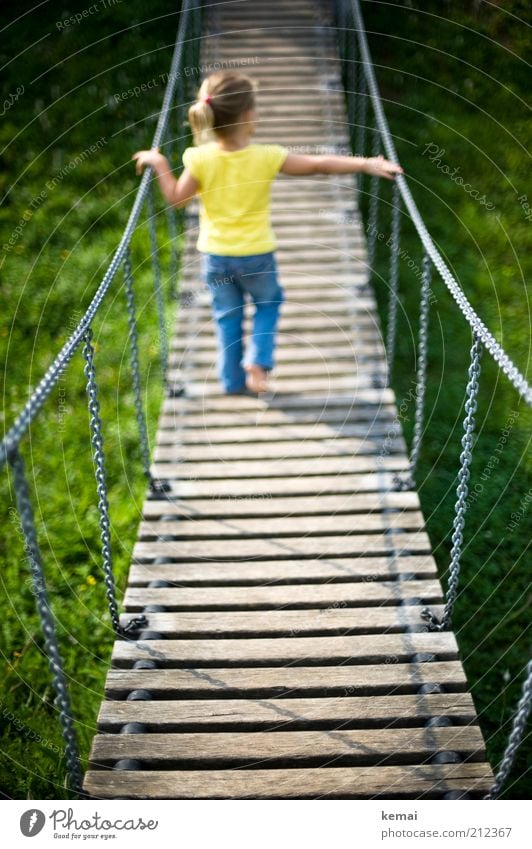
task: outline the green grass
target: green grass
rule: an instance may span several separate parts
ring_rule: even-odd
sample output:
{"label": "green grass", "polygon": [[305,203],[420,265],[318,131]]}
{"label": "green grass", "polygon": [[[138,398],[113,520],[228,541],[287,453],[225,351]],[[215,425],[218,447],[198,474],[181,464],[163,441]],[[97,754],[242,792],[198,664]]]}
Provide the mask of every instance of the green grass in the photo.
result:
{"label": "green grass", "polygon": [[[49,191],[2,262],[0,357],[6,368],[3,386],[4,427],[10,426],[100,282],[124,226],[138,184],[130,154],[150,144],[163,92],[162,84],[115,104],[112,95],[157,77],[168,70],[178,17],[160,0],[147,6],[135,0],[114,6],[60,33],[54,23],[67,15],[60,3],[49,3],[9,27],[9,53],[19,53],[49,31],[50,35],[10,64],[3,91],[5,98],[23,83],[25,90],[0,123],[2,194],[12,187],[0,211],[0,251],[33,199],[86,148],[104,136],[106,142]],[[435,25],[428,16],[397,4],[362,4],[390,125],[416,201],[442,254],[483,319],[524,371],[528,363],[530,319],[525,287],[532,261],[525,254],[530,225],[516,199],[526,188],[531,131],[517,97],[526,98],[528,77],[522,62],[507,52],[525,55],[525,28],[496,8],[484,9],[479,19],[467,8],[452,11],[454,22]],[[496,447],[510,409],[521,411],[498,463],[467,515],[462,587],[455,618],[458,641],[493,763],[502,755],[527,656],[527,513],[513,533],[506,526],[530,486],[530,467],[524,459],[531,415],[484,355],[472,484],[478,481]],[[78,350],[62,381],[67,410],[61,429],[56,389],[22,443],[53,607],[57,616],[84,765],[92,736],[113,641],[100,571],[99,532],[82,359]],[[17,522],[13,518],[14,494],[9,474],[2,473],[2,611],[0,647],[4,660],[4,684],[0,702],[0,790],[12,798],[67,798],[59,726]],[[419,472],[420,494],[438,564],[444,573],[448,560],[470,335],[444,286],[433,277],[436,302],[431,311],[428,419]],[[108,468],[114,562],[120,598],[124,588],[145,490],[137,441],[128,359],[124,294],[120,272],[95,323],[96,357]],[[134,264],[145,397],[151,440],[155,432],[161,400],[158,338],[146,228],[143,224],[134,238]],[[402,264],[400,318],[394,383],[399,404],[411,387],[419,284]],[[421,154],[430,141],[446,149],[444,160],[461,171],[495,204],[500,223]],[[531,795],[523,749],[506,793],[511,799]],[[381,245],[374,280],[385,321],[387,252]],[[403,217],[401,243],[411,256],[421,260],[416,236]],[[158,227],[164,270],[170,261],[163,213]],[[510,9],[524,16],[525,3],[513,2]],[[68,5],[68,15],[84,9],[85,3]],[[28,2],[17,5],[17,16],[33,8]],[[473,67],[463,74],[460,58],[466,57]],[[476,70],[489,67],[493,80]],[[422,6],[432,12],[441,4],[429,3]],[[419,42],[411,52],[405,38]],[[412,416],[404,425],[410,438]]]}
{"label": "green grass", "polygon": [[[417,205],[442,256],[483,321],[525,375],[530,371],[530,304],[526,281],[531,278],[530,222],[517,198],[525,192],[531,198],[530,169],[531,128],[526,103],[531,72],[525,62],[525,26],[499,9],[483,4],[481,15],[455,5],[446,19],[438,2],[395,4],[377,2],[362,4],[380,90],[397,153]],[[505,746],[511,717],[521,693],[524,667],[530,655],[529,509],[532,502],[529,444],[531,413],[485,351],[482,358],[476,434],[470,484],[471,500],[466,519],[460,592],[454,619],[455,630],[492,764],[498,763]],[[435,556],[445,583],[449,561],[471,334],[444,283],[433,268],[429,344],[429,375],[426,406],[427,419],[418,474],[419,494]],[[410,401],[414,378],[420,280],[408,267],[409,257],[421,268],[421,243],[406,213],[401,215],[400,300],[393,382],[398,406],[406,402],[404,431],[411,445],[414,411]],[[384,332],[387,320],[390,217],[391,187],[381,184],[380,229],[387,235],[378,245],[374,281]],[[532,787],[527,771],[530,750],[523,746],[505,792],[507,798],[529,798]],[[362,208],[367,225],[369,179],[364,177]],[[511,3],[508,11],[524,17],[525,3]],[[470,183],[469,193],[448,175],[454,173]],[[429,155],[439,148],[440,167]],[[523,518],[512,528],[516,515]]]}
{"label": "green grass", "polygon": [[[117,246],[138,186],[131,154],[150,145],[165,88],[158,76],[169,69],[179,15],[161,1],[146,6],[138,0],[113,6],[60,33],[54,23],[67,15],[60,3],[50,3],[10,27],[10,50],[22,50],[47,32],[51,34],[11,65],[4,96],[22,84],[26,90],[6,114],[0,126],[2,193],[10,191],[0,213],[1,245],[5,245],[34,198],[46,193],[9,251],[2,251],[0,350],[5,369],[3,384],[3,425],[9,427],[88,305]],[[59,622],[59,636],[71,690],[81,751],[86,760],[113,640],[101,574],[100,537],[82,355],[79,349],[22,443],[53,609]],[[66,798],[62,744],[21,538],[11,477],[4,469],[2,476],[2,614],[0,643],[5,677],[0,704],[0,786],[2,794],[17,798]],[[145,492],[131,386],[123,277],[120,269],[93,326],[109,486],[114,564],[121,599]],[[143,388],[151,441],[154,437],[162,396],[158,334],[147,228],[144,216],[132,244]],[[157,224],[169,320],[173,307],[168,296],[169,243],[164,203],[156,191]],[[161,83],[116,104],[113,95],[156,78]],[[97,152],[82,157],[71,171],[70,164],[94,143]],[[86,3],[69,3],[69,15],[84,10]],[[172,112],[172,133],[177,133],[177,118]]]}

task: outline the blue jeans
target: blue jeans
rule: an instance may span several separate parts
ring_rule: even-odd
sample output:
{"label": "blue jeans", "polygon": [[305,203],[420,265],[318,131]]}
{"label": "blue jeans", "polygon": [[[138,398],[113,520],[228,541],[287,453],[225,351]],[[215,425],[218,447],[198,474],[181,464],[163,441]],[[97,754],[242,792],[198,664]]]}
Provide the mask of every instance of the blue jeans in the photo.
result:
{"label": "blue jeans", "polygon": [[[245,388],[245,365],[256,364],[269,371],[274,365],[275,335],[280,306],[284,299],[284,292],[278,280],[276,258],[274,252],[244,256],[226,256],[202,253],[202,277],[211,294],[213,316],[215,320],[219,351],[218,374],[225,392],[238,392]],[[243,348],[242,325],[246,295],[255,307],[251,337],[244,358]]]}

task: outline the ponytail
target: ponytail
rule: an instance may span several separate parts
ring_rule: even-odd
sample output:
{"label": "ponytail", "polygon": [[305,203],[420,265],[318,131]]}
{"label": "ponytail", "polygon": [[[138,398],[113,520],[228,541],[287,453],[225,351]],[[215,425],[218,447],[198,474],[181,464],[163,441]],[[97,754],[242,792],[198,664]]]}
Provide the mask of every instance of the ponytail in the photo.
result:
{"label": "ponytail", "polygon": [[214,121],[214,113],[211,105],[205,101],[197,100],[190,107],[188,111],[188,118],[196,144],[202,144],[212,139],[212,132]]}
{"label": "ponytail", "polygon": [[248,77],[231,71],[222,71],[213,74],[203,80],[197,95],[197,99],[190,107],[188,111],[188,118],[196,144],[201,144],[213,140],[216,136],[227,137],[234,133],[240,117],[244,112],[254,107],[256,86],[255,82]]}

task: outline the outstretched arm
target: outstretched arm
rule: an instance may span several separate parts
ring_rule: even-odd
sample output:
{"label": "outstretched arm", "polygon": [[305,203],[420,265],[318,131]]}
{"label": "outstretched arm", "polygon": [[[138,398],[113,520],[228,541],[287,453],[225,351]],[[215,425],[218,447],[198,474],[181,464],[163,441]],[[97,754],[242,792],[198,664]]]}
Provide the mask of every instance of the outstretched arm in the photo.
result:
{"label": "outstretched arm", "polygon": [[316,174],[331,174],[364,173],[393,180],[396,174],[403,174],[403,168],[399,165],[387,160],[381,155],[374,157],[331,155],[304,155],[289,153],[286,158],[280,171],[285,174],[295,176],[302,176]]}
{"label": "outstretched arm", "polygon": [[195,195],[199,187],[197,182],[190,172],[185,168],[177,181],[173,175],[168,160],[157,148],[154,149],[137,151],[132,157],[136,162],[136,171],[137,175],[141,174],[145,166],[151,166],[157,177],[161,191],[168,203],[177,208],[184,207]]}

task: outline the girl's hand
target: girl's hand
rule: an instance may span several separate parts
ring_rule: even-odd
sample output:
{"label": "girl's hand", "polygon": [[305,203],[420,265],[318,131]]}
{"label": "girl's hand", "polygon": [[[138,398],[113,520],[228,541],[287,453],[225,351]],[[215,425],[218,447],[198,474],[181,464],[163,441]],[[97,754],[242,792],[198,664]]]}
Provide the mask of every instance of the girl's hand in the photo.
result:
{"label": "girl's hand", "polygon": [[132,159],[136,159],[136,174],[141,176],[144,167],[149,166],[154,167],[159,162],[164,159],[163,155],[160,153],[159,148],[154,148],[147,150],[142,150],[138,151],[132,155]]}
{"label": "girl's hand", "polygon": [[396,174],[404,174],[402,166],[385,159],[381,153],[378,157],[370,157],[366,159],[366,165],[364,169],[366,174],[393,180]]}

